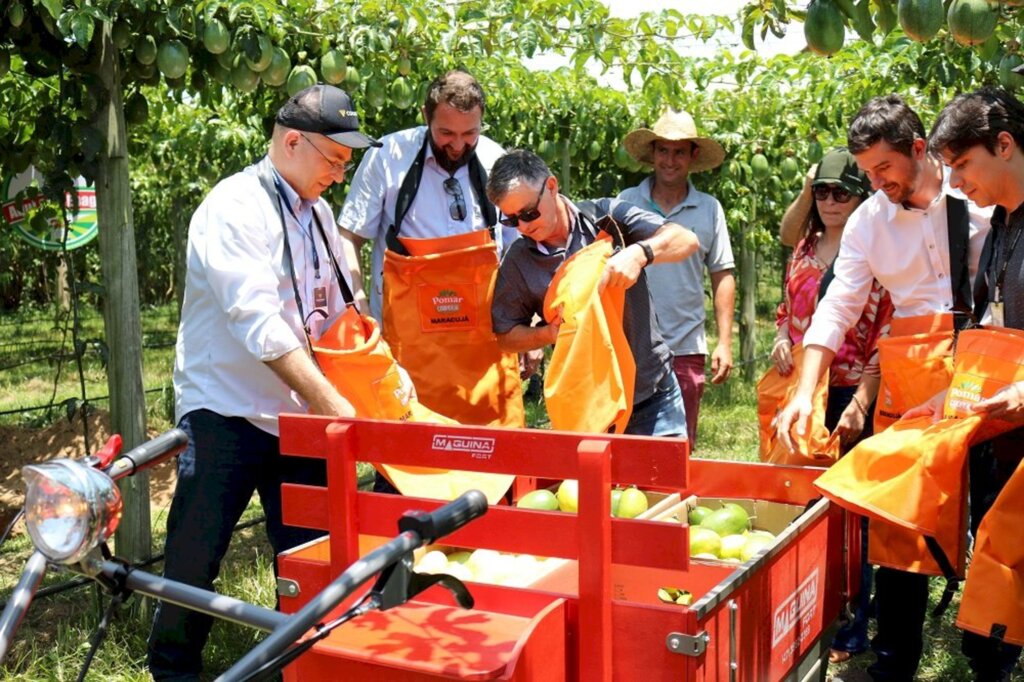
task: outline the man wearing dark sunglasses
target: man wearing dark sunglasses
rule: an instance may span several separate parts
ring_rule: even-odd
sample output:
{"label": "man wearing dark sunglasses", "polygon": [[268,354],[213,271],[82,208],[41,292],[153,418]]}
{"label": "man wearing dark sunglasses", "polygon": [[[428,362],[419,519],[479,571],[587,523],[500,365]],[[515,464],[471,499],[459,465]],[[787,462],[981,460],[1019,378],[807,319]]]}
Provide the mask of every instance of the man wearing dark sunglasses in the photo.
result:
{"label": "man wearing dark sunglasses", "polygon": [[694,233],[651,212],[614,199],[600,199],[590,202],[598,221],[580,210],[573,202],[558,193],[558,181],[535,153],[516,149],[501,157],[494,165],[487,186],[488,195],[501,211],[505,225],[515,225],[525,239],[515,240],[504,257],[499,270],[492,307],[493,328],[504,351],[523,352],[553,345],[558,337],[559,322],[532,326],[535,314],[543,318],[543,301],[556,270],[567,258],[599,238],[597,223],[613,225],[610,234],[618,249],[608,260],[602,278],[603,286],[626,288],[622,327],[636,364],[633,411],[624,432],[641,435],[686,436],[686,422],[681,393],[671,366],[671,353],[661,336],[656,323],[644,269],[653,262],[676,262],[692,255],[699,246]]}
{"label": "man wearing dark sunglasses", "polygon": [[[427,125],[396,132],[382,138],[383,148],[368,151],[360,163],[338,220],[342,234],[357,253],[365,242],[372,241],[369,312],[382,322],[383,335],[399,363],[410,372],[421,402],[440,413],[467,424],[520,426],[524,424],[519,359],[499,352],[488,320],[490,282],[495,278],[499,256],[507,242],[518,236],[515,230],[496,228],[497,212],[484,193],[488,171],[503,149],[482,134],[485,99],[481,85],[468,73],[455,69],[435,79],[429,88],[422,112]],[[363,281],[356,266],[353,280]]]}

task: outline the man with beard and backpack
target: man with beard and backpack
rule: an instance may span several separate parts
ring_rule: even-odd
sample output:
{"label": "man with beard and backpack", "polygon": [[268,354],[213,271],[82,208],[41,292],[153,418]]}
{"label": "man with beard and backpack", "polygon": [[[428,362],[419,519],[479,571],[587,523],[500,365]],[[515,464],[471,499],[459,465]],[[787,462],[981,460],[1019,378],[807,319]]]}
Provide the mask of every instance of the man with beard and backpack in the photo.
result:
{"label": "man with beard and backpack", "polygon": [[[484,193],[490,167],[503,152],[500,146],[482,134],[485,99],[481,86],[469,73],[454,69],[431,83],[422,112],[427,125],[396,132],[382,138],[383,147],[367,152],[359,166],[338,220],[343,237],[354,245],[356,253],[365,242],[372,240],[370,314],[381,321],[383,334],[399,363],[409,372],[422,404],[464,424],[523,426],[524,416],[518,356],[500,351],[490,325],[490,297],[500,255],[516,235],[515,230],[497,230],[497,212]],[[358,285],[361,279],[356,269],[353,279]]]}

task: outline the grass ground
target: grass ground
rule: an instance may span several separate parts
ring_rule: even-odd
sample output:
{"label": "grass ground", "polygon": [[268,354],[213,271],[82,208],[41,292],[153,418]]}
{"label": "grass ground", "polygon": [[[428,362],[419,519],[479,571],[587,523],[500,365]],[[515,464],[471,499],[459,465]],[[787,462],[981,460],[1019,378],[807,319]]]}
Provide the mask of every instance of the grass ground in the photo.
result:
{"label": "grass ground", "polygon": [[[85,658],[89,640],[106,602],[90,585],[44,599],[33,605],[5,666],[0,669],[0,680],[74,680]],[[698,448],[694,456],[743,460],[756,460],[757,437],[755,383],[742,380],[739,368],[728,383],[718,386],[708,385],[702,406]],[[261,525],[236,533],[215,589],[266,607],[274,604],[272,556]],[[117,617],[87,679],[132,682],[148,680],[144,667],[145,645],[151,614],[149,608],[136,608]],[[956,682],[971,679],[959,651],[959,632],[952,624],[957,604],[956,600],[944,618],[926,623],[926,651],[918,679],[924,682]],[[55,365],[40,362],[0,372],[0,412],[48,402],[52,390]],[[217,622],[205,653],[209,680],[227,668],[258,641],[261,636],[246,628]],[[27,537],[22,533],[0,547],[0,599],[7,598],[31,549]],[[144,361],[147,388],[157,388],[169,382],[172,348],[148,348]],[[0,320],[1,339],[15,338],[5,331],[14,329],[19,339],[54,337],[53,322],[25,319],[18,321]],[[153,340],[173,337],[174,322],[165,310],[156,310],[144,316],[146,330]],[[107,394],[99,358],[86,355],[89,395]],[[764,372],[772,330],[767,322],[759,329],[755,377]],[[9,358],[31,359],[32,353],[24,347],[0,344],[0,369],[12,363]],[[77,378],[67,366],[58,382],[57,398],[78,394]],[[161,548],[167,509],[153,509],[154,546]],[[530,423],[543,427],[547,417],[541,404],[533,403],[527,409]],[[151,423],[167,425],[166,404],[150,410]],[[866,667],[872,659],[869,653],[831,671]],[[95,317],[86,320],[87,333],[98,335],[101,325]],[[50,574],[44,585],[62,583],[70,577],[66,574]],[[259,504],[254,500],[244,518],[260,516]],[[940,581],[933,581],[933,603],[941,590]],[[1016,675],[1013,682],[1024,682],[1024,674]],[[6,418],[25,420],[26,416],[10,415]],[[159,563],[151,569],[159,572]]]}

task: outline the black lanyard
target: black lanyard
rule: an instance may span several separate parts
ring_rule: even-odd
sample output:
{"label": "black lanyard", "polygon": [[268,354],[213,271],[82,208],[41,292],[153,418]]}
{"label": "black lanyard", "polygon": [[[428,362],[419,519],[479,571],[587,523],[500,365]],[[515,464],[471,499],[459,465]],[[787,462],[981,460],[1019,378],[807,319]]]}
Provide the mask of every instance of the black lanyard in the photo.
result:
{"label": "black lanyard", "polygon": [[[298,287],[286,224],[281,205],[283,200],[277,188],[277,180],[269,170],[270,163],[268,158],[264,158],[257,166],[257,176],[275,208],[280,221],[284,243],[282,258],[292,284],[293,292],[305,335],[310,358],[320,367],[313,352],[308,325],[309,318],[305,316],[302,300]],[[354,297],[351,290],[342,274],[339,264],[329,246],[324,228],[313,206],[312,216],[320,234],[336,276],[341,294],[346,306],[354,306]],[[310,317],[314,314],[326,315],[317,308],[310,313]]]}
{"label": "black lanyard", "polygon": [[[1024,228],[1020,225],[1019,221],[1015,221],[1016,225],[1015,233],[1009,247],[1008,252],[1002,249],[1005,253],[1003,260],[1002,266],[996,279],[995,294],[994,302],[1002,302],[1003,285],[1008,267],[1020,239],[1021,233],[1024,232]],[[1011,223],[1010,220],[1011,216],[1007,215],[1007,228],[1009,229]]]}

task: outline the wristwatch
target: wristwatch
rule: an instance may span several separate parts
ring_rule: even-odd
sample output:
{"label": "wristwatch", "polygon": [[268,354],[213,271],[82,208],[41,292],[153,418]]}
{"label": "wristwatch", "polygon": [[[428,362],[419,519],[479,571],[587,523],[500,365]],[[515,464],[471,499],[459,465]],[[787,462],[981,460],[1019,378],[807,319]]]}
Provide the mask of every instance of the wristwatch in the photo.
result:
{"label": "wristwatch", "polygon": [[653,263],[655,258],[653,250],[651,246],[647,242],[643,241],[636,242],[642,249],[646,257],[646,262],[645,267]]}

